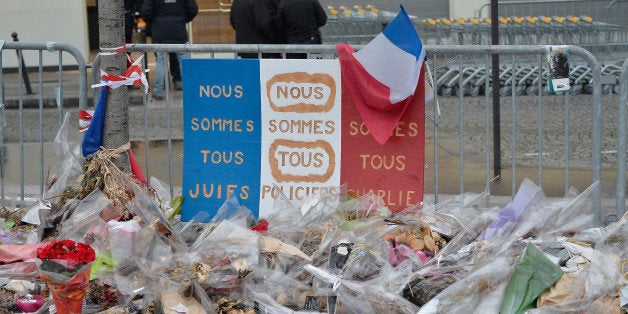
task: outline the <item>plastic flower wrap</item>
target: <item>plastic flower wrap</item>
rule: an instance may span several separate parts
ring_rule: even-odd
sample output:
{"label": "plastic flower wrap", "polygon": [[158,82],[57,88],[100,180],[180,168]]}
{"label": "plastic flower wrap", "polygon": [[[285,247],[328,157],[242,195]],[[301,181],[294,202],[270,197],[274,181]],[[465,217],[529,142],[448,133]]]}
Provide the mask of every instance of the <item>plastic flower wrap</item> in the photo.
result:
{"label": "plastic flower wrap", "polygon": [[324,303],[319,307],[319,299],[326,299],[326,295],[317,295],[311,286],[296,280],[280,272],[271,270],[266,268],[256,267],[253,271],[249,279],[245,284],[243,291],[243,297],[248,303],[253,304],[256,302],[261,311],[268,310],[269,313],[287,312],[305,310],[326,310]]}
{"label": "plastic flower wrap", "polygon": [[513,257],[500,256],[495,258],[486,264],[473,270],[463,278],[453,283],[448,286],[435,296],[428,296],[429,301],[420,308],[417,314],[448,313],[498,313],[500,304],[506,288],[506,281],[512,272],[511,266],[513,261]]}
{"label": "plastic flower wrap", "polygon": [[82,308],[83,300],[88,286],[92,262],[96,259],[96,254],[93,248],[88,244],[67,239],[53,241],[37,250],[37,256],[40,261],[39,268],[40,277],[45,281],[52,295],[55,302],[55,307],[58,314],[69,313],[80,313]]}
{"label": "plastic flower wrap", "polygon": [[316,267],[310,264],[306,264],[303,268],[315,277],[317,281],[321,282],[323,286],[329,286],[327,294],[335,296],[335,313],[417,313],[418,307],[410,302],[394,291],[391,291],[381,286],[372,285],[366,282],[362,282],[344,279],[340,276],[334,274],[327,269]]}
{"label": "plastic flower wrap", "polygon": [[521,221],[522,214],[531,207],[541,202],[545,197],[545,195],[540,187],[536,185],[529,179],[524,179],[513,200],[502,209],[497,218],[490,226],[486,228],[478,238],[482,240],[494,241],[499,238],[511,234],[512,232]]}
{"label": "plastic flower wrap", "polygon": [[411,225],[428,225],[434,231],[447,238],[452,238],[480,214],[486,210],[482,205],[484,204],[488,193],[484,192],[479,194],[473,193],[467,193],[447,198],[441,201],[437,204],[432,204],[425,202],[422,204],[409,207],[391,217],[389,220],[402,222]]}
{"label": "plastic flower wrap", "polygon": [[353,231],[358,229],[367,228],[373,221],[377,221],[391,216],[391,211],[377,195],[373,194],[368,194],[355,198],[351,198],[341,203],[334,216],[334,219],[340,229],[348,231]]}

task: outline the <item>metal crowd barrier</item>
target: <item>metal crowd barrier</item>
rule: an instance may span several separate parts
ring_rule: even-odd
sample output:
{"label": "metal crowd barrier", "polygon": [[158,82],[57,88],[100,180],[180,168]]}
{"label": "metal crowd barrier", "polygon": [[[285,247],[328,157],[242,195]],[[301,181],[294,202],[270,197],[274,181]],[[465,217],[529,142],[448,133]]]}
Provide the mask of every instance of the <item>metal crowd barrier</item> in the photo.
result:
{"label": "metal crowd barrier", "polygon": [[[600,181],[602,169],[602,142],[608,150],[608,139],[602,139],[602,67],[594,55],[581,47],[569,46],[570,55],[579,58],[587,66],[591,101],[586,104],[586,121],[576,127],[571,126],[572,95],[568,93],[561,95],[547,95],[541,86],[526,96],[513,92],[502,98],[501,111],[508,114],[502,123],[508,127],[503,130],[500,137],[505,143],[501,152],[504,157],[503,170],[498,179],[491,170],[496,166],[491,158],[493,149],[492,136],[494,113],[489,92],[479,97],[467,97],[467,93],[458,92],[455,98],[443,98],[437,93],[434,100],[426,105],[426,146],[434,147],[431,151],[426,150],[425,193],[437,202],[446,194],[457,194],[486,190],[491,191],[485,201],[489,206],[497,196],[514,196],[523,173],[529,172],[530,167],[521,167],[522,162],[531,164],[536,173],[536,183],[543,188],[547,167],[560,169],[564,180],[561,196],[567,195],[574,181],[572,175],[579,168],[587,173],[591,183]],[[533,81],[532,77],[542,77],[546,70],[545,57],[547,46],[487,46],[430,46],[426,47],[431,82],[442,82],[491,90],[493,85],[491,81],[491,55],[498,54],[504,67],[511,69],[503,78],[504,83],[519,89],[522,81]],[[280,53],[284,58],[287,53],[307,53],[310,58],[337,58],[334,45],[237,45],[203,44],[170,45],[156,44],[132,44],[126,46],[129,53],[186,52],[194,57],[213,58],[235,58],[240,52],[267,53]],[[175,92],[166,84],[166,100],[168,132],[168,182],[174,182],[173,178],[181,175],[181,169],[174,169],[173,160],[182,156],[173,148],[171,135],[175,128],[184,128],[168,114],[172,111],[181,109],[173,107]],[[130,138],[139,138],[146,150],[144,164],[148,178],[153,167],[150,147],[153,140],[146,117],[151,110],[149,97],[143,96],[144,117],[143,134],[133,134]],[[464,70],[465,62],[472,57],[482,70],[465,72],[464,76],[442,71],[456,66]],[[559,129],[559,143],[551,142],[547,139],[548,128]],[[519,62],[535,60],[535,66],[525,71],[514,70]],[[601,215],[601,194],[595,193],[595,209],[600,220],[606,220]],[[544,121],[557,108],[562,108],[562,116],[551,122]],[[478,162],[476,155],[482,156],[475,176],[469,177],[471,165]],[[453,159],[442,152],[442,147],[454,144]],[[453,188],[444,186],[445,180],[456,181]],[[87,99],[87,90],[80,88],[81,99]],[[505,189],[496,192],[497,181],[502,182]],[[535,119],[529,115],[531,110],[537,111]],[[97,57],[92,68],[99,69]],[[558,128],[558,123],[562,123],[563,129]],[[171,195],[174,186],[170,183]],[[83,76],[82,81],[88,80]]]}
{"label": "metal crowd barrier", "polygon": [[[602,74],[606,77],[611,77],[603,83],[602,90],[605,95],[610,92],[618,93],[620,66],[628,52],[628,27],[593,20],[588,16],[503,16],[499,18],[500,44],[511,45],[552,45],[557,43],[582,47],[594,54],[603,67]],[[414,22],[423,42],[427,44],[480,45],[490,44],[491,32],[491,19],[475,18],[437,18],[429,18]],[[440,96],[447,97],[456,96],[460,93],[476,96],[492,92],[492,88],[483,86],[486,70],[481,63],[481,56],[471,54],[463,56],[464,60],[461,67],[457,62],[446,68],[438,69],[442,73],[447,73],[435,85]],[[547,71],[538,72],[538,61],[520,56],[516,67],[504,66],[500,69],[500,86],[495,85],[501,96],[508,96],[512,93],[519,95],[535,95],[539,89],[547,95]],[[570,79],[573,84],[570,94],[589,94],[593,91],[589,84],[592,80],[592,70],[585,62],[575,59],[570,62]],[[463,77],[462,85],[457,84],[459,75]],[[512,83],[516,78],[517,84]]]}
{"label": "metal crowd barrier", "polygon": [[[74,85],[74,89],[78,88],[78,106],[87,107],[87,63],[79,50],[72,46],[67,44],[51,42],[41,43],[30,43],[10,41],[0,41],[0,98],[0,199],[4,200],[7,196],[6,172],[7,148],[5,141],[5,128],[8,122],[4,119],[7,103],[5,91],[10,90],[16,90],[16,95],[11,95],[11,99],[17,99],[17,108],[19,113],[17,118],[19,159],[18,164],[19,180],[18,191],[14,192],[19,199],[23,201],[26,195],[25,186],[25,167],[31,168],[35,166],[34,159],[30,158],[30,162],[25,162],[25,151],[24,128],[37,128],[39,132],[38,151],[29,154],[38,154],[39,164],[39,195],[42,195],[46,178],[45,173],[45,163],[46,155],[44,151],[44,134],[47,130],[44,120],[44,107],[56,106],[62,112],[64,104],[64,73],[69,72],[64,65],[64,55],[69,54],[74,60],[76,65],[73,77],[79,80],[69,83]],[[38,59],[37,64],[37,83],[33,90],[33,95],[28,95],[24,90],[24,75],[27,70],[21,66],[17,67],[18,74],[16,82],[4,80],[3,51],[16,50],[18,58],[17,65],[25,65],[23,51],[32,51],[37,52]],[[54,91],[44,90],[44,75],[47,81],[56,80],[45,73],[43,58],[44,53],[58,53],[57,75]],[[23,114],[26,106],[32,107],[27,103],[35,103],[38,111],[38,121],[26,121]],[[59,119],[54,119],[58,130],[64,117],[60,113]],[[54,100],[55,104],[50,104],[49,98]],[[53,97],[49,96],[52,91]]]}
{"label": "metal crowd barrier", "polygon": [[617,165],[616,200],[616,220],[622,217],[626,211],[625,199],[626,197],[626,156],[627,158],[626,150],[628,131],[628,59],[626,59],[621,69],[619,94],[620,94],[618,106],[619,112],[618,126],[617,159]]}

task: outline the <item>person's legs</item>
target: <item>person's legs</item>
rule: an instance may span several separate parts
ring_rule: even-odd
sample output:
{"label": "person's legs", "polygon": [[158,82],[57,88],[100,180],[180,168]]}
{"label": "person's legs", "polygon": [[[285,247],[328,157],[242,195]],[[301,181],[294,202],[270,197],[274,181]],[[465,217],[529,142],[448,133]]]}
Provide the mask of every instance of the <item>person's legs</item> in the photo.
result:
{"label": "person's legs", "polygon": [[156,63],[154,80],[153,97],[154,98],[159,100],[163,99],[165,93],[166,71],[166,62],[165,58],[166,56],[166,52],[156,52]]}
{"label": "person's legs", "polygon": [[171,74],[172,78],[173,83],[176,90],[180,90],[182,78],[181,77],[181,72],[180,61],[178,57],[178,53],[170,52],[169,54],[168,52],[169,58],[170,76]]}

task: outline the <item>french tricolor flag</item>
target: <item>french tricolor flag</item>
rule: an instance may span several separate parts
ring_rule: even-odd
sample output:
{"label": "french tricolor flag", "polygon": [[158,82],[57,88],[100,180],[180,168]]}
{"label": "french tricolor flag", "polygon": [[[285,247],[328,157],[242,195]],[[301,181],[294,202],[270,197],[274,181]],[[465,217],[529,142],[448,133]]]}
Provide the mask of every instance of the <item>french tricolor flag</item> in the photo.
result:
{"label": "french tricolor flag", "polygon": [[[83,157],[86,158],[100,150],[100,148],[103,144],[104,126],[108,93],[109,88],[105,86],[101,88],[100,96],[94,112],[89,117],[89,124],[86,128],[85,134],[83,138],[81,147]],[[142,171],[141,167],[133,153],[132,149],[129,149],[129,160],[131,172],[140,183],[147,184],[147,180]],[[82,113],[79,115],[85,117],[86,112]]]}
{"label": "french tricolor flag", "polygon": [[383,145],[387,141],[394,131],[396,124],[415,97],[420,97],[421,101],[425,101],[425,84],[423,67],[425,56],[425,51],[418,35],[410,19],[402,6],[401,11],[378,36],[357,52],[347,44],[337,44],[337,52],[341,66],[343,90],[348,92],[370,132],[376,141]]}

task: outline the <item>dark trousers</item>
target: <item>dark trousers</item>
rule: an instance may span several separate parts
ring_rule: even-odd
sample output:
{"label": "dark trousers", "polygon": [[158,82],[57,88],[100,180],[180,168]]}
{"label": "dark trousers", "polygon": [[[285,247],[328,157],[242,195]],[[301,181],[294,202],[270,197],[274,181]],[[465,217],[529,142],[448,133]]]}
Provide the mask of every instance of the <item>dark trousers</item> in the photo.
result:
{"label": "dark trousers", "polygon": [[169,57],[169,61],[170,73],[172,77],[173,82],[180,82],[182,81],[180,65],[176,53],[168,53]]}

